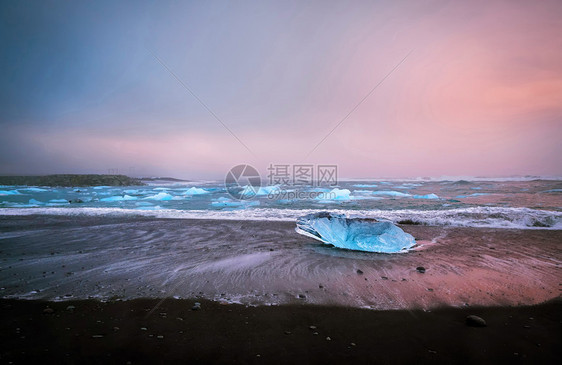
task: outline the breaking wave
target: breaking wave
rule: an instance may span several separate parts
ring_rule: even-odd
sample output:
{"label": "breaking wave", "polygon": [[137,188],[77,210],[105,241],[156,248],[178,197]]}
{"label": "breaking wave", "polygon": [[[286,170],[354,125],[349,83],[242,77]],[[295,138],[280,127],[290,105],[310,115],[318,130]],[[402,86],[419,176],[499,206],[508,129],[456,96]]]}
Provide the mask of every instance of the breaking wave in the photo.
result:
{"label": "breaking wave", "polygon": [[[400,224],[413,224],[437,226],[481,227],[519,229],[551,229],[558,230],[562,229],[562,212],[524,208],[492,207],[472,207],[466,208],[443,210],[353,210],[331,209],[331,212],[344,215],[351,218],[371,218],[389,221]],[[201,219],[293,221],[306,214],[316,213],[321,210],[314,209],[249,208],[242,210],[217,211],[213,210],[185,210],[165,209],[143,210],[116,208],[74,208],[41,207],[37,208],[8,208],[0,209],[0,216],[40,215],[50,215],[73,216],[77,215],[98,216],[138,216],[168,219]]]}

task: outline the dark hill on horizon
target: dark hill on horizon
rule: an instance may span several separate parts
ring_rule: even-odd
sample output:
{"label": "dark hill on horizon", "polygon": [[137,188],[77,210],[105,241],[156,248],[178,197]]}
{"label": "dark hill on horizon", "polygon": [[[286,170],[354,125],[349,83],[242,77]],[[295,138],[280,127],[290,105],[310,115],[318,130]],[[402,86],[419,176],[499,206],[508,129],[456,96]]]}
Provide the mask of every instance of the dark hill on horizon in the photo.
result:
{"label": "dark hill on horizon", "polygon": [[63,187],[84,186],[127,186],[146,185],[139,179],[121,175],[91,174],[53,174],[55,175],[23,176],[0,176],[0,185],[15,185]]}

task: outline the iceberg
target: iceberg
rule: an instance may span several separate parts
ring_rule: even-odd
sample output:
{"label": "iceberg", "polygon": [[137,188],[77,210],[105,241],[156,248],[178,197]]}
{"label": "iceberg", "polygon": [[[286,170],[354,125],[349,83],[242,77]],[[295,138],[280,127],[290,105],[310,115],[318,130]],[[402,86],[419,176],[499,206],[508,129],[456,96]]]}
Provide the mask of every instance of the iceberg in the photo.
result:
{"label": "iceberg", "polygon": [[206,194],[210,192],[204,189],[195,187],[191,187],[184,192],[184,195],[197,195]]}
{"label": "iceberg", "polygon": [[49,191],[46,189],[34,187],[27,187],[22,189],[23,190],[33,192],[44,192]]}
{"label": "iceberg", "polygon": [[280,192],[280,187],[277,185],[272,185],[270,186],[266,186],[260,187],[256,194],[256,195],[260,196],[272,194],[279,194]]}
{"label": "iceberg", "polygon": [[136,197],[131,196],[127,195],[123,195],[125,196],[113,196],[105,198],[100,199],[101,202],[111,202],[124,201],[135,200],[138,198]]}
{"label": "iceberg", "polygon": [[317,198],[315,199],[322,200],[348,200],[352,199],[350,190],[346,189],[343,189],[335,188],[328,192],[318,194]]}
{"label": "iceberg", "polygon": [[216,199],[211,202],[211,206],[216,207],[245,207],[261,205],[259,201],[234,201],[228,198],[223,197],[219,197],[221,198]]}
{"label": "iceberg", "polygon": [[0,190],[0,195],[21,195],[21,193],[17,190]]}
{"label": "iceberg", "polygon": [[440,197],[433,193],[429,194],[423,195],[414,195],[413,198],[416,199],[440,199],[438,198]]}
{"label": "iceberg", "polygon": [[416,244],[414,237],[392,223],[388,221],[378,221],[374,219],[354,218],[346,218],[346,215],[325,212],[311,214],[298,218],[296,224],[296,232],[334,246],[338,248],[361,251],[383,253],[394,253],[405,252]]}
{"label": "iceberg", "polygon": [[151,200],[167,201],[173,199],[173,196],[169,194],[164,192],[160,192],[160,193],[153,195],[145,197],[144,199]]}
{"label": "iceberg", "polygon": [[353,187],[364,188],[375,188],[378,186],[375,184],[356,184],[352,186],[355,186]]}
{"label": "iceberg", "polygon": [[372,194],[375,195],[391,196],[400,197],[407,197],[411,196],[411,194],[395,191],[387,190],[383,190],[385,191],[373,191]]}

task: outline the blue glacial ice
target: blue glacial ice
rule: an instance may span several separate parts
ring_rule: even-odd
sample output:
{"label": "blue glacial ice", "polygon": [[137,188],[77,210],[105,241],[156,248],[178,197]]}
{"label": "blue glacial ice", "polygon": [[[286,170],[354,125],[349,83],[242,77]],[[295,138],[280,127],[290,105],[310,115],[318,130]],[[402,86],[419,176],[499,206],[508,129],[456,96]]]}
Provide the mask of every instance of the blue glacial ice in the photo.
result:
{"label": "blue glacial ice", "polygon": [[333,188],[330,192],[324,195],[328,198],[334,200],[348,200],[351,198],[350,194],[351,194],[350,190],[346,189]]}
{"label": "blue glacial ice", "polygon": [[0,190],[0,195],[21,195],[21,193],[17,190]]}
{"label": "blue glacial ice", "polygon": [[69,201],[65,199],[51,199],[50,201],[49,199],[49,203],[68,204],[69,202]]}
{"label": "blue glacial ice", "polygon": [[215,199],[211,202],[211,206],[216,207],[247,207],[260,205],[260,201],[235,201],[225,197],[220,197],[216,199]]}
{"label": "blue glacial ice", "polygon": [[385,191],[374,191],[370,194],[377,195],[389,196],[400,197],[407,197],[411,196],[411,194],[395,191],[387,190],[383,190]]}
{"label": "blue glacial ice", "polygon": [[279,186],[277,185],[272,185],[270,186],[266,186],[260,187],[256,194],[256,195],[260,196],[272,194],[279,194],[281,191]]}
{"label": "blue glacial ice", "polygon": [[168,201],[173,199],[174,197],[170,194],[163,192],[161,192],[154,195],[148,196],[143,199],[149,200]]}
{"label": "blue glacial ice", "polygon": [[440,199],[438,198],[440,197],[433,193],[429,194],[423,195],[414,195],[413,198],[416,199]]}
{"label": "blue glacial ice", "polygon": [[100,199],[101,202],[111,202],[124,201],[135,200],[138,198],[136,197],[135,197],[127,195],[122,195],[124,196],[113,196],[105,198]]}
{"label": "blue glacial ice", "polygon": [[195,187],[191,187],[184,192],[184,195],[196,195],[207,194],[210,192],[204,189]]}
{"label": "blue glacial ice", "polygon": [[326,192],[319,192],[315,199],[320,203],[330,203],[334,201],[347,201],[353,199],[351,195],[351,190],[335,188],[331,190]]}
{"label": "blue glacial ice", "polygon": [[23,190],[31,192],[45,192],[49,191],[49,190],[41,188],[33,187],[26,187],[21,190]]}
{"label": "blue glacial ice", "polygon": [[356,184],[352,186],[355,186],[353,187],[364,188],[375,188],[378,186],[375,184]]}
{"label": "blue glacial ice", "polygon": [[392,253],[405,252],[416,244],[414,237],[401,229],[389,221],[377,221],[373,219],[347,218],[344,215],[325,212],[311,214],[298,218],[296,224],[296,232],[313,238],[339,248],[352,250],[383,253]]}

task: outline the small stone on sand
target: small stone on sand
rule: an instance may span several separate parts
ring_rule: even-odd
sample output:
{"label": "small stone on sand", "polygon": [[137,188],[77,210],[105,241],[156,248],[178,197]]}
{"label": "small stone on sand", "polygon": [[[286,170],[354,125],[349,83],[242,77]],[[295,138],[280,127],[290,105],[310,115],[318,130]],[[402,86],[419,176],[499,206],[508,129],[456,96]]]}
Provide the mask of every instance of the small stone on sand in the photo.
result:
{"label": "small stone on sand", "polygon": [[477,327],[486,327],[487,325],[485,320],[475,315],[470,315],[466,317],[466,323],[468,326]]}

